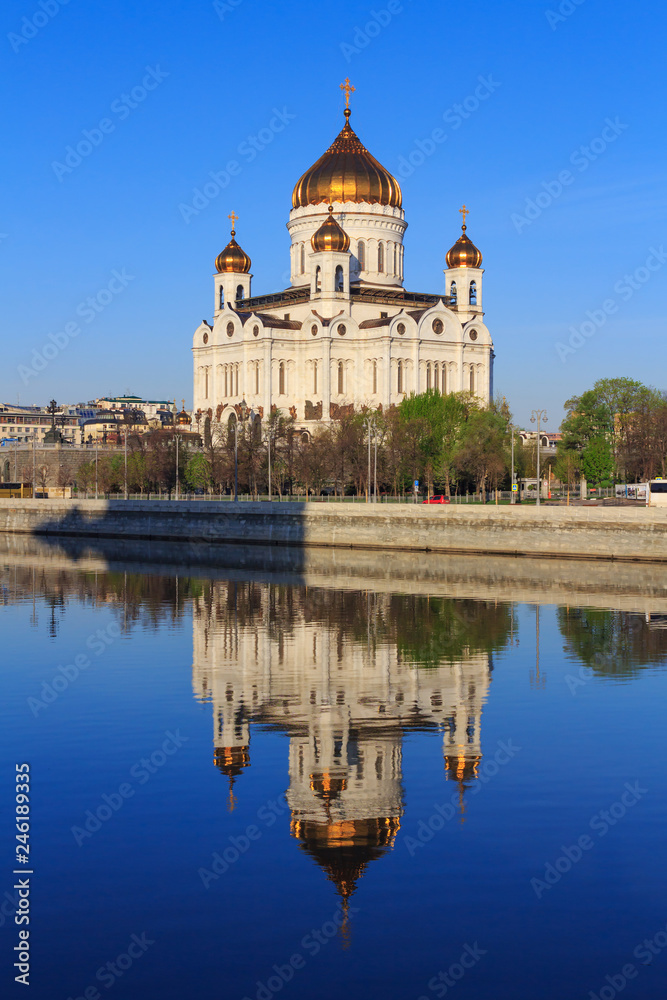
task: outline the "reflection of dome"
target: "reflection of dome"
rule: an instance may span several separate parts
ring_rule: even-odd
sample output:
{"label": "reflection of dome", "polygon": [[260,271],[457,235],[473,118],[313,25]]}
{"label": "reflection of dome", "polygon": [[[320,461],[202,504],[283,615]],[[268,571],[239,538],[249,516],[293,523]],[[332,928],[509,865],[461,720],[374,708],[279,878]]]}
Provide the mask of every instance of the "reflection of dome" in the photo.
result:
{"label": "reflection of dome", "polygon": [[326,251],[345,252],[349,250],[350,242],[350,238],[340,226],[333,216],[333,208],[330,204],[329,209],[329,215],[312,237],[311,242],[314,252]]}
{"label": "reflection of dome", "polygon": [[402,203],[401,189],[397,181],[365,148],[349,124],[350,108],[345,108],[346,123],[333,144],[299,180],[294,189],[292,199],[293,209],[310,205],[350,202],[378,204],[400,208]]}
{"label": "reflection of dome", "polygon": [[369,862],[382,856],[385,850],[391,848],[401,823],[397,816],[396,817],[347,820],[331,823],[321,823],[309,820],[303,821],[293,817],[291,824],[291,834],[302,842],[302,849],[316,861],[335,885],[344,903],[355,892],[358,879],[363,875]]}
{"label": "reflection of dome", "polygon": [[223,774],[233,777],[239,775],[245,767],[249,766],[250,762],[249,747],[245,746],[223,747],[216,747],[215,751],[214,760],[215,765]]}
{"label": "reflection of dome", "polygon": [[215,263],[216,270],[220,273],[226,272],[241,273],[249,273],[251,265],[251,260],[249,257],[236,242],[234,238],[236,230],[232,229],[230,241],[217,257]]}
{"label": "reflection of dome", "polygon": [[239,745],[231,747],[216,747],[214,757],[215,766],[229,779],[229,795],[228,806],[230,813],[234,810],[236,802],[233,792],[233,787],[235,779],[242,771],[246,767],[250,765],[249,745]]}
{"label": "reflection of dome", "polygon": [[482,254],[475,246],[466,234],[466,225],[462,225],[462,235],[448,252],[446,256],[447,268],[468,267],[480,268],[482,261]]}
{"label": "reflection of dome", "polygon": [[317,797],[326,802],[332,801],[338,797],[341,791],[345,791],[347,787],[347,780],[344,776],[334,777],[330,772],[326,771],[318,774],[314,773],[310,775],[310,787]]}
{"label": "reflection of dome", "polygon": [[462,755],[444,755],[446,775],[448,779],[459,782],[467,782],[476,780],[478,775],[478,767],[481,759],[481,755],[466,756]]}

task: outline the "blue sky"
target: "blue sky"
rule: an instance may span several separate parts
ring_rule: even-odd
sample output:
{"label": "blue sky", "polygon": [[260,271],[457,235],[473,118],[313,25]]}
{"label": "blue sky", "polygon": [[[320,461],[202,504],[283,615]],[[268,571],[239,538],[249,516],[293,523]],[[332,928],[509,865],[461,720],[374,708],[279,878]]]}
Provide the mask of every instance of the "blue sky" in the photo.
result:
{"label": "blue sky", "polygon": [[[657,5],[630,5],[614,0],[479,0],[475,5],[406,1],[271,4],[263,0],[143,0],[68,0],[6,0],[0,15],[0,69],[4,83],[0,259],[1,401],[72,401],[128,391],[152,398],[192,398],[191,338],[201,319],[211,317],[213,260],[228,240],[228,213],[236,210],[238,239],[253,260],[253,293],[273,292],[288,284],[288,216],[293,183],[330,143],[343,123],[340,83],[348,74],[355,87],[352,124],[371,152],[394,173],[426,142],[424,162],[401,179],[406,215],[406,287],[417,291],[444,292],[445,254],[460,233],[460,205],[469,207],[468,233],[485,255],[484,304],[496,351],[495,390],[506,396],[520,424],[529,421],[532,407],[546,407],[552,428],[561,420],[563,401],[601,377],[627,375],[666,389],[665,352],[666,211],[664,41],[667,14]],[[194,215],[181,208],[232,160],[239,169]],[[91,152],[77,163],[66,151],[84,140],[88,129]],[[47,345],[52,356],[38,374],[26,374]],[[252,155],[248,137],[262,134],[266,143]],[[434,129],[442,129],[444,141],[427,145]],[[482,78],[487,82],[482,101],[473,98]]]}

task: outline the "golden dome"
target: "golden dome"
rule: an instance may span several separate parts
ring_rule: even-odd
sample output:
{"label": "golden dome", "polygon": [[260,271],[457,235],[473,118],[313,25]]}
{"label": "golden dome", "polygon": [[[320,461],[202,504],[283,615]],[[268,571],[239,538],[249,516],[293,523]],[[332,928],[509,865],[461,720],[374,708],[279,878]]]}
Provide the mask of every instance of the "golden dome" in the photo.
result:
{"label": "golden dome", "polygon": [[179,425],[191,425],[192,420],[185,408],[185,401],[183,398],[182,403],[182,411],[177,414],[176,419],[176,423]]}
{"label": "golden dome", "polygon": [[231,239],[227,245],[216,259],[215,264],[216,270],[220,273],[226,272],[241,273],[249,273],[251,265],[251,260],[249,257],[236,242],[234,238],[236,229],[232,228],[231,233]]}
{"label": "golden dome", "polygon": [[367,150],[349,124],[351,111],[349,107],[345,109],[345,125],[333,143],[311,168],[303,174],[295,186],[292,198],[293,209],[310,205],[350,202],[380,204],[400,208],[402,204],[402,195],[399,183]]}
{"label": "golden dome", "polygon": [[329,215],[312,237],[311,242],[314,251],[328,251],[345,252],[349,250],[350,242],[350,238],[340,226],[333,216],[333,206],[329,204]]}
{"label": "golden dome", "polygon": [[448,252],[446,256],[447,268],[468,267],[480,268],[483,259],[481,253],[467,236],[466,233],[467,226],[463,223],[462,228],[462,235]]}

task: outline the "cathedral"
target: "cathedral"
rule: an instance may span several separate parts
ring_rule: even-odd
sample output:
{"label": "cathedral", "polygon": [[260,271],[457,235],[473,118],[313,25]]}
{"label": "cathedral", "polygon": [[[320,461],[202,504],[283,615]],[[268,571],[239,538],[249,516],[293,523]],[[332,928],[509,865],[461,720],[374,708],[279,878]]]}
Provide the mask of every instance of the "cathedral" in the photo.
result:
{"label": "cathedral", "polygon": [[350,80],[342,85],[346,100],[344,126],[328,150],[301,176],[294,187],[289,221],[291,286],[277,293],[252,296],[251,259],[235,240],[237,216],[231,212],[231,239],[215,260],[213,323],[203,321],[194,334],[194,409],[225,425],[243,410],[259,428],[273,411],[291,415],[303,432],[363,408],[387,410],[410,394],[436,389],[443,393],[468,391],[487,405],[493,394],[493,344],[482,315],[482,254],[467,236],[467,208],[462,208],[462,234],[446,254],[445,295],[408,291],[404,287],[404,235],[407,228],[400,184],[367,150],[350,125]]}

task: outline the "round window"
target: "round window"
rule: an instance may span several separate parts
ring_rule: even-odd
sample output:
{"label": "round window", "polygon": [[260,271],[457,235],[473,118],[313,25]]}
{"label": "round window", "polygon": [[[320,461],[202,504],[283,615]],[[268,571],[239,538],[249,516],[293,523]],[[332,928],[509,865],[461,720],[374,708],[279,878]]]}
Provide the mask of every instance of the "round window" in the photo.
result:
{"label": "round window", "polygon": [[316,336],[318,332],[318,328],[315,324],[311,326],[311,332],[312,336]]}
{"label": "round window", "polygon": [[344,336],[346,333],[346,326],[343,324],[339,324],[337,331],[340,336]]}
{"label": "round window", "polygon": [[206,344],[208,343],[208,339],[209,339],[208,333],[205,332],[203,335],[203,343]]}
{"label": "round window", "polygon": [[254,337],[258,337],[259,335],[259,326],[257,325],[256,324],[253,328],[253,335]]}
{"label": "round window", "polygon": [[406,330],[405,324],[401,322],[397,326],[397,331],[399,335],[404,335]]}
{"label": "round window", "polygon": [[432,325],[433,330],[437,335],[442,334],[444,327],[442,320],[438,319],[434,319]]}
{"label": "round window", "polygon": [[234,326],[233,322],[229,322],[226,328],[226,332],[228,337],[232,337],[234,333]]}
{"label": "round window", "polygon": [[477,331],[473,329],[474,330],[471,330],[469,334],[471,342],[472,341],[476,341],[478,337],[478,335]]}

